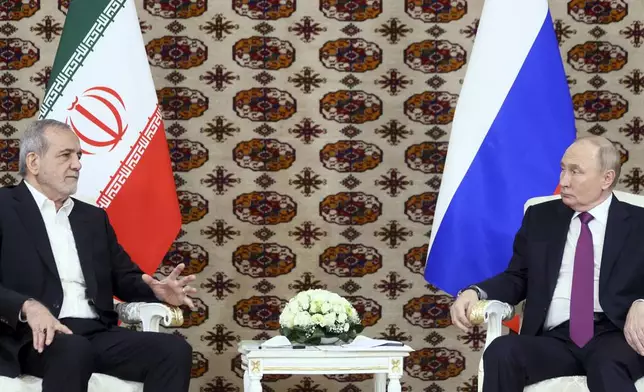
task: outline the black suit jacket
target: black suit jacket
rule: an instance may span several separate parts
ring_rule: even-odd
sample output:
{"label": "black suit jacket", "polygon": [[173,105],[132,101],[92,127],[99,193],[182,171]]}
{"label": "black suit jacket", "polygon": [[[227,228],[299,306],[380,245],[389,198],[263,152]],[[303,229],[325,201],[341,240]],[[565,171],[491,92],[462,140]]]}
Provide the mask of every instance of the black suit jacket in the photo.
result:
{"label": "black suit jacket", "polygon": [[[521,334],[536,335],[541,333],[554,291],[561,265],[568,230],[574,211],[568,207],[560,200],[554,200],[529,207],[524,216],[522,225],[515,238],[512,258],[507,269],[501,274],[476,284],[487,293],[489,299],[495,299],[514,305],[526,299]],[[614,195],[609,209],[600,270],[599,293],[599,302],[607,317],[619,328],[623,330],[627,313],[634,301],[644,297],[644,209],[619,201]]]}
{"label": "black suit jacket", "polygon": [[[19,321],[18,316],[23,303],[32,297],[47,307],[54,316],[58,317],[63,299],[63,291],[44,222],[36,202],[25,184],[21,182],[18,186],[0,189],[0,375],[14,377],[20,374],[18,359],[19,350],[32,339],[32,332],[28,325]],[[125,301],[158,302],[152,291],[142,280],[142,272],[132,261],[120,245],[104,210],[74,199],[74,206],[69,218],[87,288],[87,297],[105,324],[112,325],[117,323],[117,315],[114,311],[113,295]]]}

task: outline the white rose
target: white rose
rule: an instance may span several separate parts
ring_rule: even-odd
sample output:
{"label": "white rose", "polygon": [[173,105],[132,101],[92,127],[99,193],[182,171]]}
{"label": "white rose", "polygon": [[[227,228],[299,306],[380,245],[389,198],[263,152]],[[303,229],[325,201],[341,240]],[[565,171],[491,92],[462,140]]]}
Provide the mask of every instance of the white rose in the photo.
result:
{"label": "white rose", "polygon": [[301,310],[297,302],[295,301],[291,302],[290,302],[287,307],[290,312],[295,314],[299,312]]}
{"label": "white rose", "polygon": [[312,313],[318,313],[320,312],[321,304],[318,300],[314,299],[311,300],[309,312]]}
{"label": "white rose", "polygon": [[346,322],[347,318],[347,315],[345,313],[341,313],[337,315],[338,322],[342,323]]}
{"label": "white rose", "polygon": [[294,324],[298,326],[305,327],[306,327],[312,324],[312,320],[311,316],[307,313],[305,312],[301,312],[296,315],[294,319]]}
{"label": "white rose", "polygon": [[288,328],[293,328],[294,324],[294,314],[289,312],[283,312],[280,317],[280,325],[281,325]]}
{"label": "white rose", "polygon": [[285,309],[281,312],[280,316],[280,320],[283,317],[285,317],[291,314],[291,313],[288,308],[289,307],[285,307]]}
{"label": "white rose", "polygon": [[329,324],[327,324],[324,316],[320,314],[315,314],[311,316],[312,322],[322,327],[323,327]]}
{"label": "white rose", "polygon": [[329,313],[323,316],[323,317],[325,324],[325,325],[330,326],[336,323],[336,318],[335,313]]}
{"label": "white rose", "polygon": [[330,312],[332,308],[330,304],[328,302],[324,302],[321,307],[321,313],[326,314]]}
{"label": "white rose", "polygon": [[298,296],[297,301],[302,310],[308,310],[309,308],[309,301],[308,296],[304,296]]}

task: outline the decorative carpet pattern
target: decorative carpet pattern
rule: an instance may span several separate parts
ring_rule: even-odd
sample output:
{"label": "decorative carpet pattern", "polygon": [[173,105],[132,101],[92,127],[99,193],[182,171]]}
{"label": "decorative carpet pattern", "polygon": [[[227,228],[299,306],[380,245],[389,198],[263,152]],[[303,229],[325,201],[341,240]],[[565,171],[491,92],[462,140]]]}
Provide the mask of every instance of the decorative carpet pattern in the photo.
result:
{"label": "decorative carpet pattern", "polygon": [[[240,358],[235,346],[239,339],[265,339],[277,334],[280,306],[299,290],[324,287],[347,297],[363,315],[367,335],[401,340],[417,349],[405,363],[404,392],[476,391],[477,368],[486,331],[479,329],[465,335],[451,326],[448,310],[452,298],[425,283],[422,271],[455,108],[484,1],[478,0],[136,0],[140,23],[165,122],[183,217],[183,229],[159,270],[161,276],[181,261],[198,277],[197,312],[185,312],[185,326],[168,331],[186,337],[195,349],[191,391],[236,392],[242,389]],[[559,0],[549,2],[573,98],[579,134],[605,135],[622,151],[623,169],[619,189],[637,193],[644,191],[644,4],[637,1]],[[17,183],[19,138],[26,125],[36,118],[65,19],[68,0],[25,0],[0,3],[0,185]],[[325,377],[271,376],[264,378],[264,391],[313,392],[355,392],[372,390],[372,376],[342,375]]]}

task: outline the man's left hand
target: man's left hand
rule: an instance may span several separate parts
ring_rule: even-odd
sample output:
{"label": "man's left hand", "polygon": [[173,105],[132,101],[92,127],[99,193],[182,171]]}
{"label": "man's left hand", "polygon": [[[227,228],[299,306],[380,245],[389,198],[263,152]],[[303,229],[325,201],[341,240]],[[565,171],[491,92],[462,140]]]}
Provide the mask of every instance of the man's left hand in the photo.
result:
{"label": "man's left hand", "polygon": [[196,279],[195,275],[190,275],[179,279],[181,272],[186,268],[183,263],[177,266],[166,278],[160,281],[146,274],[142,276],[143,281],[150,286],[156,297],[161,301],[175,306],[188,305],[193,311],[196,307],[188,295],[197,293],[197,290],[187,285]]}
{"label": "man's left hand", "polygon": [[627,315],[624,331],[626,340],[631,347],[640,355],[644,356],[644,301],[638,301],[633,303]]}

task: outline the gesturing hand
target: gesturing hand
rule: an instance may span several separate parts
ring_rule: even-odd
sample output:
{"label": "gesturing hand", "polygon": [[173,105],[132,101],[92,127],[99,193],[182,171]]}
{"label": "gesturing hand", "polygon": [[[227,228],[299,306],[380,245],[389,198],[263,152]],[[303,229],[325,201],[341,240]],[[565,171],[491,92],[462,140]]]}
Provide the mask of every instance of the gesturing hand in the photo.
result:
{"label": "gesturing hand", "polygon": [[22,307],[22,313],[26,318],[28,325],[31,327],[33,335],[33,348],[41,354],[46,346],[51,344],[57,332],[68,334],[72,334],[71,330],[56,319],[44,305],[32,299],[25,301]]}
{"label": "gesturing hand", "polygon": [[185,267],[183,263],[177,266],[166,278],[160,281],[146,274],[142,276],[143,281],[150,286],[155,295],[159,300],[175,306],[186,305],[190,307],[193,311],[196,308],[193,302],[188,296],[188,294],[194,294],[198,291],[194,288],[187,285],[196,279],[195,275],[190,275],[183,278],[178,278]]}
{"label": "gesturing hand", "polygon": [[633,303],[627,315],[624,330],[625,337],[627,342],[639,355],[644,356],[644,302],[639,301],[634,303]]}

